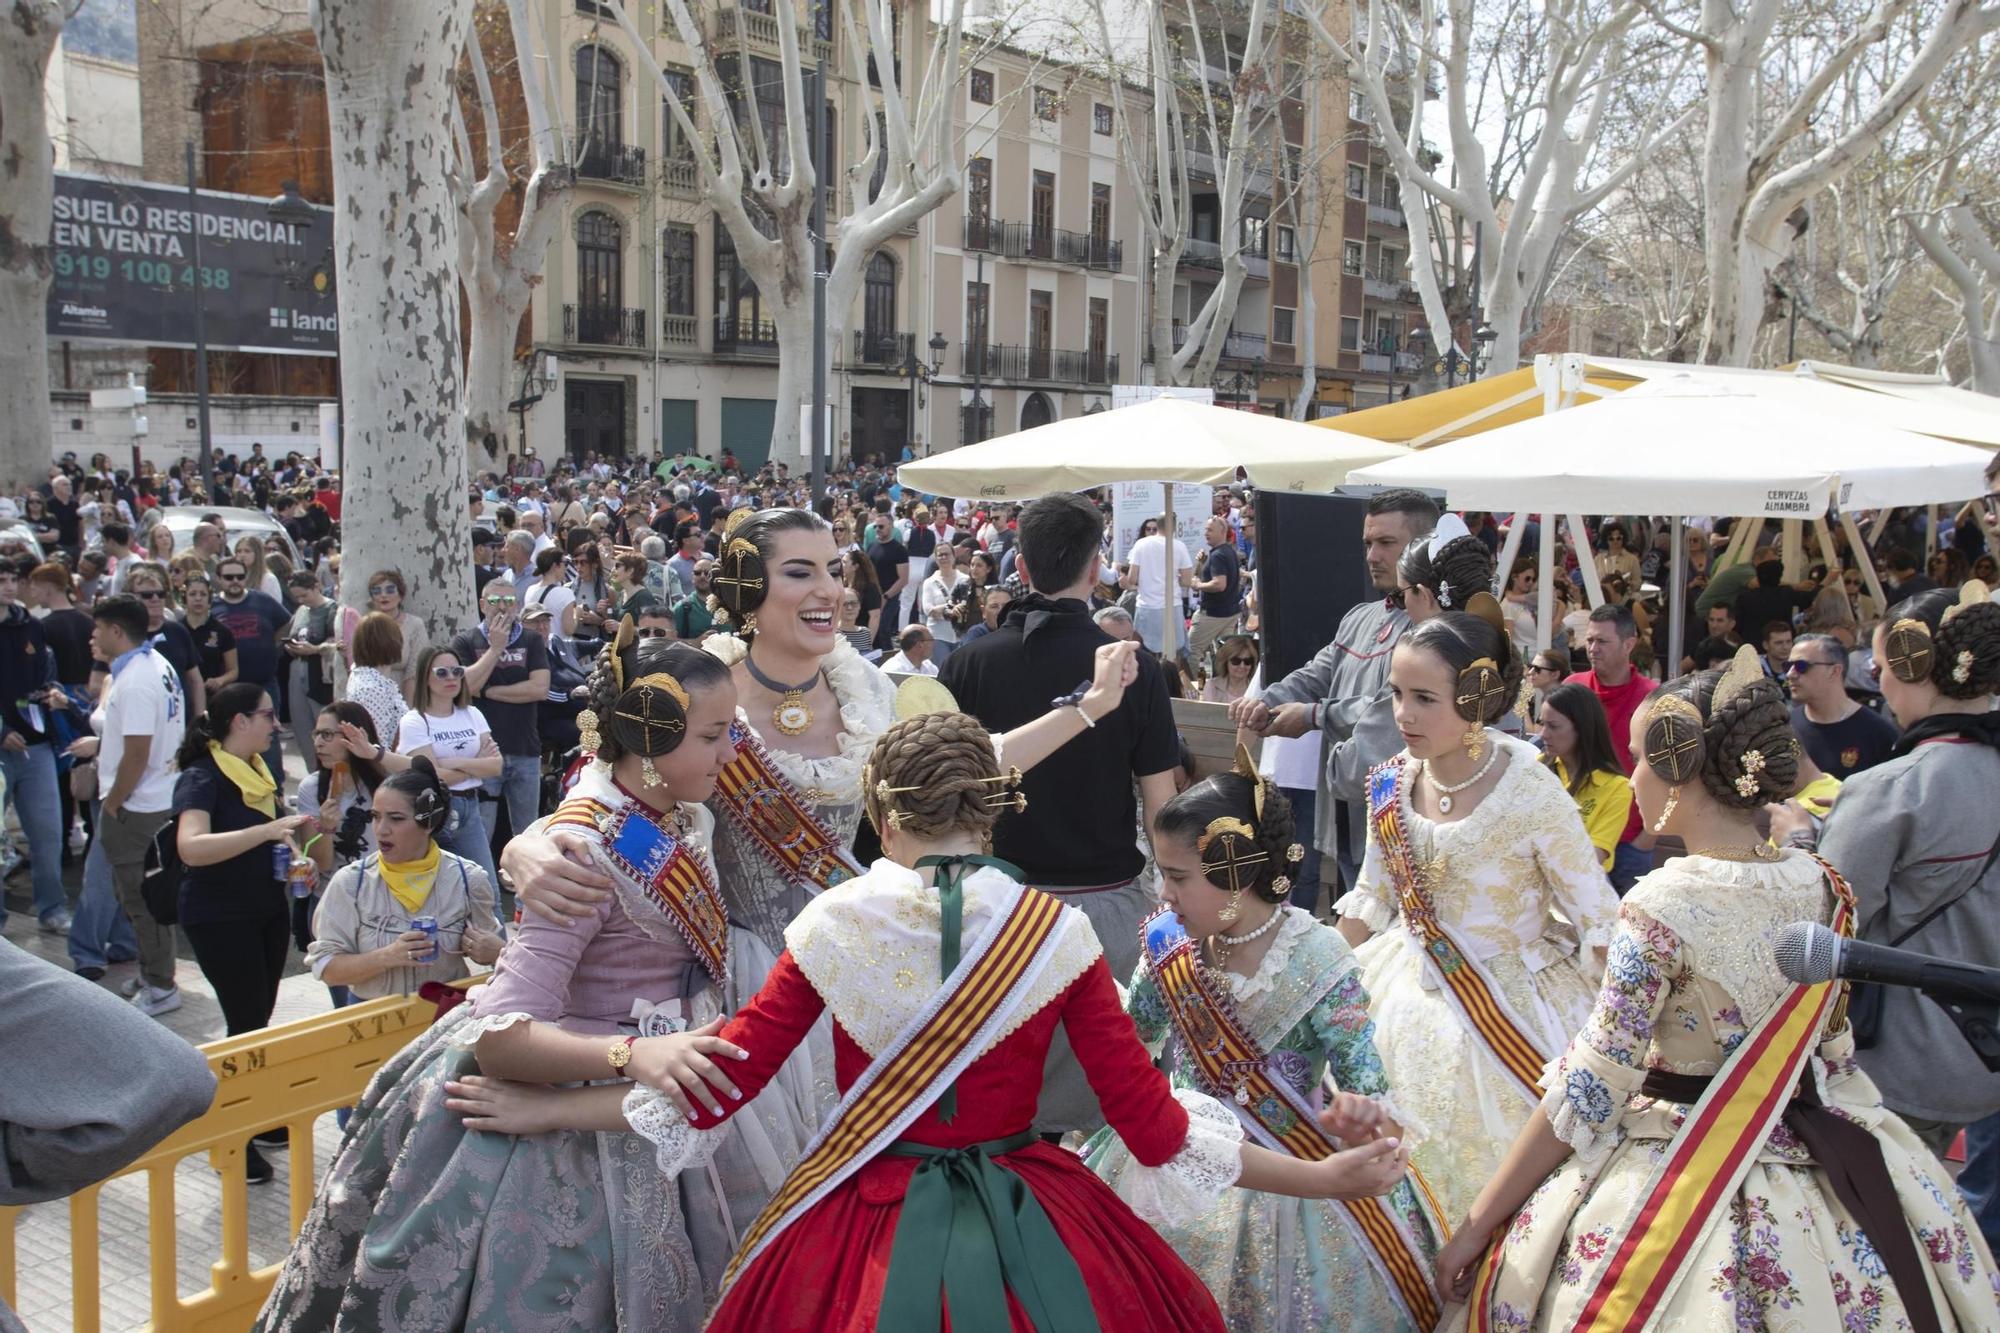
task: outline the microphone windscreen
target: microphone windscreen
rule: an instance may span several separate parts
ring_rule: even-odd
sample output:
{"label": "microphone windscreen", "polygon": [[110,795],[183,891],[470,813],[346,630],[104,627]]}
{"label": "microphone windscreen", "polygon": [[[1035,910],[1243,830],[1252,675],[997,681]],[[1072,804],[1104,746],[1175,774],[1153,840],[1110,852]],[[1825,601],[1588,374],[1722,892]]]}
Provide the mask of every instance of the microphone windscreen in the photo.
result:
{"label": "microphone windscreen", "polygon": [[1800,984],[1814,985],[1832,981],[1837,974],[1840,952],[1840,937],[1822,924],[1810,922],[1797,922],[1782,928],[1773,944],[1778,969],[1787,979]]}

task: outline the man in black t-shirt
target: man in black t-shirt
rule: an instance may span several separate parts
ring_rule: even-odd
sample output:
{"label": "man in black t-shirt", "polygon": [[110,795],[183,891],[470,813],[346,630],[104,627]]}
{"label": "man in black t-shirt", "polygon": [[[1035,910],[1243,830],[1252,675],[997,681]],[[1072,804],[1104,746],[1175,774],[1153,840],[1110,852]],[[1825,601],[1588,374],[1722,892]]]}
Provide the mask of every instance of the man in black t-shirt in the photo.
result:
{"label": "man in black t-shirt", "polygon": [[482,624],[453,638],[452,650],[466,668],[466,692],[477,700],[503,758],[501,792],[514,834],[523,831],[539,816],[541,745],[538,724],[538,707],[549,691],[550,668],[544,639],[521,626],[513,580],[503,575],[486,584],[482,594]]}
{"label": "man in black t-shirt", "polygon": [[1215,642],[1238,626],[1243,604],[1239,557],[1227,518],[1217,515],[1209,519],[1204,534],[1208,547],[1202,579],[1193,585],[1199,596],[1199,608],[1189,633],[1189,660],[1197,670],[1209,670],[1208,660]]}
{"label": "man in black t-shirt", "polygon": [[[1140,923],[1156,904],[1151,887],[1141,876],[1147,859],[1139,847],[1140,805],[1148,821],[1173,794],[1180,749],[1164,677],[1157,661],[1141,654],[1138,677],[1117,708],[1064,748],[1062,763],[1039,766],[1023,777],[1026,810],[1003,815],[994,832],[994,854],[1022,868],[1029,882],[1062,898],[1090,918],[1114,975],[1130,976],[1138,960]],[[1103,519],[1095,507],[1078,495],[1060,494],[1034,501],[1020,519],[1018,562],[1034,594],[1009,607],[998,628],[952,653],[939,674],[962,708],[996,734],[1034,720],[1093,678],[1096,650],[1113,640],[1092,622],[1088,600],[1097,585]],[[1052,1049],[1035,1128],[1046,1133],[1095,1128],[1103,1117],[1065,1041]]]}
{"label": "man in black t-shirt", "polygon": [[1900,735],[1895,724],[1853,701],[1845,691],[1848,651],[1839,640],[1827,635],[1808,635],[1798,639],[1790,646],[1787,672],[1792,688],[1791,726],[1809,757],[1822,771],[1842,781],[1889,758]]}
{"label": "man in black t-shirt", "polygon": [[903,592],[910,582],[911,558],[908,548],[894,536],[894,520],[887,511],[877,513],[871,525],[867,556],[873,563],[883,598],[882,611],[875,639],[875,647],[887,651],[895,645],[899,619],[899,603]]}
{"label": "man in black t-shirt", "polygon": [[80,505],[74,498],[72,482],[67,475],[59,475],[51,480],[47,509],[57,531],[57,544],[64,552],[75,553],[81,547],[80,528]]}

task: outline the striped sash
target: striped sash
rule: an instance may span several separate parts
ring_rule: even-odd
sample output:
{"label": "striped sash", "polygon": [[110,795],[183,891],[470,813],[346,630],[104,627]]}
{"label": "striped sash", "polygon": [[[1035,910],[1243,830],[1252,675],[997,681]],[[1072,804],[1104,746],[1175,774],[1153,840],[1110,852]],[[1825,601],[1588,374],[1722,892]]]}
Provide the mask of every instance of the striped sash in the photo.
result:
{"label": "striped sash", "polygon": [[755,733],[740,718],[731,724],[730,735],[738,753],[719,776],[714,799],[780,874],[818,893],[861,874],[863,869],[814,811],[811,802],[782,774]]}
{"label": "striped sash", "polygon": [[1045,968],[1062,933],[1064,907],[1051,896],[1016,885],[940,990],[851,1086],[771,1201],[744,1235],[722,1285],[724,1292],[780,1233],[898,1138],[980,1056],[987,1035],[997,1031]]}
{"label": "striped sash", "polygon": [[[1735,1049],[1692,1107],[1619,1233],[1622,1239],[1599,1275],[1571,1333],[1635,1333],[1649,1327],[1684,1275],[1688,1260],[1720,1220],[1794,1094],[1820,1041],[1845,1025],[1845,982],[1793,987]],[[1469,1328],[1495,1330],[1494,1302],[1507,1228],[1502,1228],[1484,1259],[1471,1298]],[[1832,926],[1843,937],[1853,936],[1855,897],[1843,877],[1821,861],[1837,900]]]}
{"label": "striped sash", "polygon": [[1532,1106],[1541,1102],[1539,1079],[1552,1054],[1542,1052],[1528,1034],[1534,1030],[1514,1013],[1484,968],[1436,916],[1425,869],[1416,865],[1403,816],[1399,790],[1404,770],[1404,755],[1377,766],[1369,775],[1370,820],[1398,895],[1401,914],[1440,989],[1471,1029],[1515,1082],[1517,1089]]}
{"label": "striped sash", "polygon": [[[1171,1016],[1180,1045],[1204,1090],[1233,1108],[1253,1139],[1267,1148],[1307,1161],[1322,1160],[1340,1149],[1319,1125],[1314,1111],[1285,1078],[1270,1070],[1267,1056],[1237,1018],[1222,981],[1201,965],[1197,946],[1167,908],[1147,919],[1141,931],[1148,962]],[[1415,1328],[1428,1330],[1437,1322],[1440,1309],[1430,1257],[1401,1217],[1381,1197],[1337,1201],[1341,1216]],[[1436,1236],[1444,1229],[1428,1217]]]}
{"label": "striped sash", "polygon": [[662,827],[637,801],[627,801],[616,807],[586,795],[565,800],[548,820],[547,828],[574,827],[589,830],[616,871],[632,881],[675,927],[718,986],[727,981],[727,913],[721,894],[705,857],[687,841]]}

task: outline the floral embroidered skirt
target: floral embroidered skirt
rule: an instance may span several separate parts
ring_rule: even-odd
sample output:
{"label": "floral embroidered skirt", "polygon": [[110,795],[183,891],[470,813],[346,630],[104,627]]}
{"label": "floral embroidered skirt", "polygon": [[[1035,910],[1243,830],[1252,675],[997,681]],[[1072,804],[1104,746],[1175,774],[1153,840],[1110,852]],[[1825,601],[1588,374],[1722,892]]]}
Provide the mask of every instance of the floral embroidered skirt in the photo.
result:
{"label": "floral embroidered skirt", "polygon": [[[1798,1143],[1781,1126],[1718,1220],[1687,1259],[1680,1280],[1650,1326],[1664,1330],[1769,1330],[1785,1333],[1889,1333],[1910,1327],[1902,1300],[1877,1251]],[[1573,1156],[1540,1186],[1506,1232],[1494,1300],[1496,1331],[1572,1328],[1606,1264],[1623,1240],[1622,1228],[1648,1186],[1682,1112],[1658,1104],[1625,1122],[1629,1131],[1594,1174]],[[1992,1257],[1946,1171],[1899,1118],[1878,1108],[1842,1107],[1870,1127],[1880,1142],[1906,1218],[1925,1256],[1935,1307],[1946,1330],[2000,1330],[2000,1306]],[[1465,1329],[1465,1311],[1451,1311],[1440,1329]]]}

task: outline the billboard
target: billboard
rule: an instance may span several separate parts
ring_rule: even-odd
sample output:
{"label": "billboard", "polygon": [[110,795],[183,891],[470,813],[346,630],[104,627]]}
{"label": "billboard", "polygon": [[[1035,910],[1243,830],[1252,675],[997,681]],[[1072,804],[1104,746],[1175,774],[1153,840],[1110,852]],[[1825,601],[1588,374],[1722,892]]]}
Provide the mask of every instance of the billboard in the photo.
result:
{"label": "billboard", "polygon": [[266,198],[209,191],[199,191],[193,207],[185,188],[57,172],[51,245],[54,274],[46,307],[49,338],[192,347],[196,298],[200,298],[210,348],[332,356],[338,352],[338,325],[333,277],[331,209],[315,206],[311,223],[287,223],[271,218]]}

